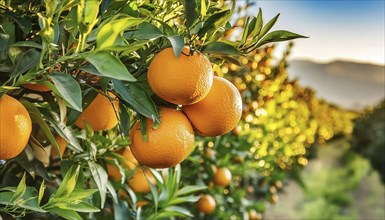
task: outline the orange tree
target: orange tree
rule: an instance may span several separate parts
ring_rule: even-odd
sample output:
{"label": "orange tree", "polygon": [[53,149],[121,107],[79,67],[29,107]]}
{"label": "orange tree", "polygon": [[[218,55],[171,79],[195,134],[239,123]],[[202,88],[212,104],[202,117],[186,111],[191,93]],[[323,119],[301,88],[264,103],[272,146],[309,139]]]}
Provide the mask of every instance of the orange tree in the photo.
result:
{"label": "orange tree", "polygon": [[[16,1],[0,1],[0,92],[1,96],[0,183],[0,213],[5,216],[51,219],[56,216],[68,219],[109,219],[192,217],[216,217],[226,219],[237,216],[259,218],[265,207],[265,201],[276,202],[276,193],[286,176],[307,163],[307,148],[320,137],[328,139],[333,135],[329,121],[325,121],[325,129],[321,129],[323,121],[317,117],[319,103],[311,92],[287,80],[284,58],[277,67],[270,66],[271,48],[257,49],[268,43],[304,37],[284,30],[270,31],[279,16],[265,23],[260,9],[255,17],[241,18],[232,24],[237,2],[211,1],[148,1],[47,0],[43,1]],[[213,195],[206,203],[212,205],[205,215],[190,207],[198,201],[201,193]],[[340,112],[337,108],[330,121],[340,124]],[[17,110],[7,101],[11,96],[17,104]],[[198,123],[211,130],[207,133],[199,128]],[[237,125],[239,118],[240,122],[233,132],[223,135]],[[324,110],[333,109],[324,102]],[[198,134],[217,137],[204,138]],[[226,100],[227,106],[217,100]],[[234,117],[225,117],[229,111]],[[29,139],[26,145],[22,139]]]}

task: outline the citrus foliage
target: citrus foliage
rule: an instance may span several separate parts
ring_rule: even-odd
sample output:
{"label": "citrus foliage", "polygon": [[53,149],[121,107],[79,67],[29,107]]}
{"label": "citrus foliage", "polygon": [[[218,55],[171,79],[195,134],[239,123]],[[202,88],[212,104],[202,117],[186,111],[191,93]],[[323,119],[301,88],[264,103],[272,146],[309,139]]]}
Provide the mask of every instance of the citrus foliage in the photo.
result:
{"label": "citrus foliage", "polygon": [[369,109],[359,118],[356,121],[353,132],[353,138],[351,139],[352,149],[370,160],[372,167],[378,171],[381,177],[382,182],[385,183],[385,168],[384,164],[385,138],[384,136],[385,128],[384,122],[385,118],[385,101],[383,101],[373,109]]}
{"label": "citrus foliage", "polygon": [[[287,79],[285,58],[276,66],[270,65],[271,46],[263,50],[258,48],[268,43],[304,37],[284,30],[270,31],[279,16],[264,23],[261,9],[255,17],[243,18],[243,24],[230,22],[237,7],[234,2],[214,1],[116,1],[70,0],[16,1],[0,1],[0,94],[13,96],[23,104],[32,119],[32,131],[27,146],[17,157],[1,162],[0,173],[0,211],[15,216],[51,219],[53,214],[68,219],[94,218],[99,219],[124,219],[137,218],[154,219],[176,217],[203,217],[193,207],[204,192],[214,197],[217,209],[205,212],[225,220],[234,215],[240,217],[249,212],[256,216],[265,209],[265,201],[276,202],[276,192],[286,177],[296,174],[299,167],[306,165],[310,146],[315,142],[329,139],[335,134],[351,132],[350,115],[315,98],[314,93]],[[138,141],[151,141],[150,129],[163,128],[159,107],[181,108],[156,96],[147,81],[147,72],[154,57],[166,48],[171,48],[175,58],[182,56],[184,46],[190,47],[190,57],[196,52],[208,57],[216,74],[231,81],[239,91],[243,102],[241,121],[232,133],[212,138],[195,137],[195,149],[182,164],[168,169],[156,170],[128,161],[124,152],[133,142],[129,135],[134,124],[140,125]],[[230,182],[217,180],[217,187],[212,182],[216,170],[222,170],[222,166],[228,168],[224,176],[230,177]],[[56,151],[56,156],[50,156],[50,151]],[[169,152],[170,160],[175,155]],[[9,125],[1,124],[2,129]]]}

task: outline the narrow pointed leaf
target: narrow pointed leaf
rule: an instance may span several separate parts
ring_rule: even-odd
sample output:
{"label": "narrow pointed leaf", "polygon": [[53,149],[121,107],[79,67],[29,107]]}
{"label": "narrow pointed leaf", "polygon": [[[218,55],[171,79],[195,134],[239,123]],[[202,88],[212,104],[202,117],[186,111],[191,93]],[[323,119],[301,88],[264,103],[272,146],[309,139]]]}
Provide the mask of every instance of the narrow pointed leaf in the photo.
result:
{"label": "narrow pointed leaf", "polygon": [[305,36],[301,35],[287,31],[283,30],[277,30],[279,31],[275,31],[271,32],[264,37],[258,42],[256,46],[257,48],[263,45],[268,43],[275,42],[286,41],[298,38],[308,38]]}
{"label": "narrow pointed leaf", "polygon": [[278,14],[268,22],[262,29],[258,36],[259,40],[261,38],[273,27],[277,20],[280,14]]}
{"label": "narrow pointed leaf", "polygon": [[234,47],[224,42],[212,42],[206,45],[202,48],[202,52],[214,54],[227,55],[232,55],[237,56],[241,55],[239,51]]}
{"label": "narrow pointed leaf", "polygon": [[101,199],[101,207],[104,207],[105,199],[106,199],[107,187],[108,176],[104,168],[102,167],[98,164],[94,162],[90,161],[88,161],[88,163],[91,173],[96,184],[99,190],[100,195]]}

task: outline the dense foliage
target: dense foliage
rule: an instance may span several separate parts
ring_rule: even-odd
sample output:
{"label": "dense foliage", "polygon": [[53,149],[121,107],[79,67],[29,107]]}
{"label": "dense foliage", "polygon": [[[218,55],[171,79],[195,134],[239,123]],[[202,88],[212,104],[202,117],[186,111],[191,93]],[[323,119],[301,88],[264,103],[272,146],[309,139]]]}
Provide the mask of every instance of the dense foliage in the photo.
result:
{"label": "dense foliage", "polygon": [[385,183],[385,135],[384,137],[385,129],[385,101],[383,101],[373,109],[367,110],[363,116],[357,119],[354,128],[353,133],[353,137],[351,141],[352,149],[370,160],[372,167],[378,171],[381,177],[382,182]]}
{"label": "dense foliage", "polygon": [[[271,64],[273,45],[259,49],[267,43],[294,39],[303,36],[286,31],[270,31],[279,16],[263,23],[261,10],[253,17],[239,17],[233,23],[235,11],[247,9],[250,5],[235,7],[235,2],[213,1],[115,1],[71,0],[17,1],[0,1],[0,94],[6,93],[20,100],[31,115],[33,128],[29,143],[23,152],[15,158],[0,163],[0,215],[25,216],[29,218],[52,219],[54,215],[69,219],[123,219],[138,218],[149,219],[179,217],[207,218],[193,207],[202,192],[213,195],[217,203],[216,211],[208,218],[228,219],[238,217],[246,217],[249,210],[265,211],[266,204],[277,202],[277,190],[282,188],[287,177],[297,178],[299,170],[308,163],[309,148],[316,143],[322,143],[337,134],[351,133],[351,114],[317,99],[313,91],[287,79],[286,56],[276,64]],[[156,179],[156,184],[151,184],[151,194],[135,193],[125,182],[133,176],[133,171],[124,169],[119,151],[130,145],[129,133],[132,125],[137,119],[150,118],[159,123],[158,106],[175,106],[160,99],[153,94],[146,81],[146,72],[153,56],[166,47],[172,47],[177,57],[185,44],[209,56],[216,74],[231,80],[241,93],[243,101],[243,115],[240,123],[231,133],[213,138],[196,137],[196,148],[187,160],[174,168],[151,171]],[[113,92],[121,104],[114,112],[119,115],[119,126],[107,131],[93,131],[89,125],[84,129],[75,128],[74,123],[81,113],[99,93]],[[221,167],[229,168],[233,176],[231,185],[224,187],[214,185],[212,181],[215,170]],[[112,161],[122,175],[121,181],[109,179],[106,167]],[[60,156],[58,143],[54,136],[60,136],[68,142],[68,149]],[[25,84],[43,84],[53,91],[39,92],[29,88]],[[60,157],[50,157],[51,147]]]}

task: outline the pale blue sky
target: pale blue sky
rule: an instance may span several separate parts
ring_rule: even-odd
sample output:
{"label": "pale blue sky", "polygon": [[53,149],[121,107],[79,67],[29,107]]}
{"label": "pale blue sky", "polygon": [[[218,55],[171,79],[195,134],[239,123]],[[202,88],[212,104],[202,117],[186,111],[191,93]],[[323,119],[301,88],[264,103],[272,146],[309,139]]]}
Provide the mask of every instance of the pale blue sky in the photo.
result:
{"label": "pale blue sky", "polygon": [[[350,60],[380,64],[385,64],[385,41],[384,37],[385,33],[384,15],[385,7],[385,0],[261,0],[257,0],[256,5],[249,14],[256,15],[259,6],[262,10],[265,23],[279,12],[281,15],[274,28],[275,30],[284,29],[311,37],[307,39],[298,39],[292,53],[291,58],[304,58],[321,62],[327,62],[337,59]],[[279,48],[283,48],[284,44],[281,43]]]}

